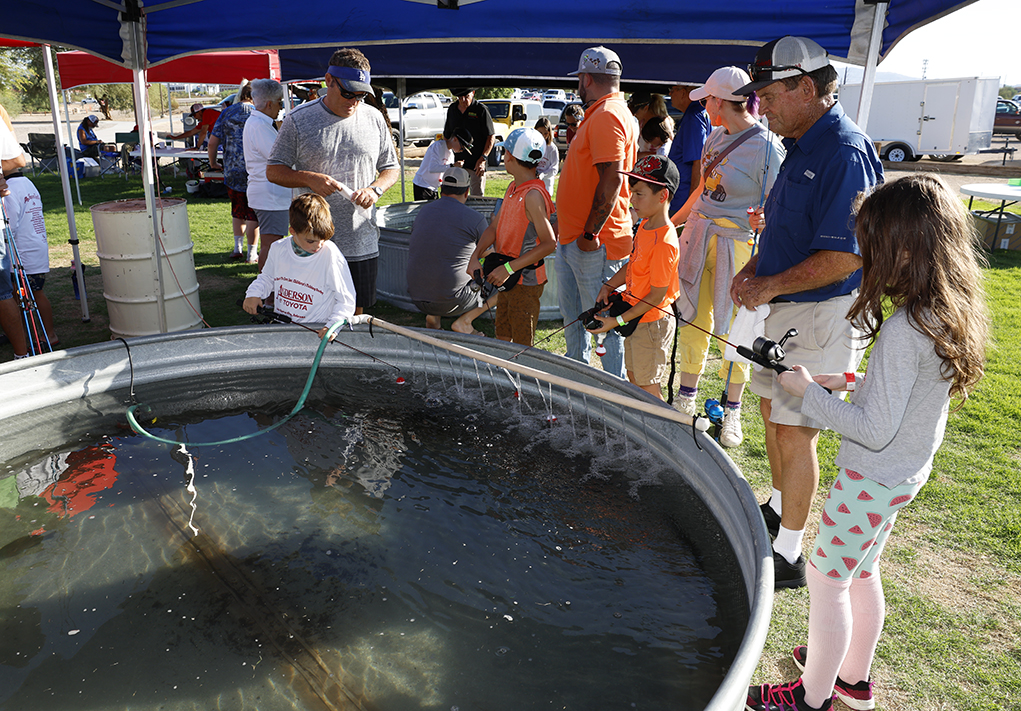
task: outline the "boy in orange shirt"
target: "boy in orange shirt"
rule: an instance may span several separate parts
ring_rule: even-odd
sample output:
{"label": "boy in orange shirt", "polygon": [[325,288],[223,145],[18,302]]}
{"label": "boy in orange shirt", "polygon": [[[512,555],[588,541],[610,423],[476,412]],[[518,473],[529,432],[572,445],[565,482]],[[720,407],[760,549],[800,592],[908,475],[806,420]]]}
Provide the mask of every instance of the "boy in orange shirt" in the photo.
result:
{"label": "boy in orange shirt", "polygon": [[640,320],[624,344],[625,368],[629,381],[662,400],[661,381],[667,371],[670,345],[677,323],[669,307],[680,294],[678,271],[679,246],[676,230],[670,220],[669,204],[679,185],[679,174],[675,164],[665,156],[649,155],[639,160],[631,172],[622,171],[628,178],[631,191],[631,204],[642,221],[635,236],[631,256],[625,269],[621,269],[602,286],[597,297],[598,302],[609,303],[611,293],[624,284],[623,300],[631,306],[618,316],[595,316],[602,326],[589,332],[602,333],[615,328],[624,328],[631,320]]}
{"label": "boy in orange shirt", "polygon": [[532,346],[540,309],[540,299],[547,279],[542,259],[555,251],[556,241],[550,219],[556,210],[543,182],[537,178],[537,167],[544,154],[546,143],[540,132],[530,128],[512,130],[504,142],[496,145],[504,149],[505,167],[514,179],[507,189],[501,207],[480,239],[468,265],[468,274],[474,277],[475,270],[482,270],[480,258],[492,244],[496,253],[486,256],[487,267],[491,259],[510,258],[486,274],[487,281],[501,289],[498,296],[495,329],[497,338],[528,346]]}

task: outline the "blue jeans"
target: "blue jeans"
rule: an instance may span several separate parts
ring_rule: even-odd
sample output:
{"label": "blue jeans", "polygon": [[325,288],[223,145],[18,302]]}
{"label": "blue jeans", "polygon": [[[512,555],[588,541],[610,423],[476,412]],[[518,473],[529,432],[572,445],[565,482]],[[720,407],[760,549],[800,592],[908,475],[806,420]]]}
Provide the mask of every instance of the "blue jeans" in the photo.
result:
{"label": "blue jeans", "polygon": [[[559,306],[565,324],[575,321],[579,314],[593,306],[602,284],[624,266],[628,259],[606,260],[605,245],[592,252],[581,251],[576,241],[569,244],[557,244],[555,267],[557,277]],[[589,365],[592,349],[592,336],[586,332],[582,324],[578,322],[565,327],[566,356]],[[605,338],[606,355],[602,359],[603,371],[623,379],[625,375],[623,353],[623,338],[615,331],[610,331]]]}

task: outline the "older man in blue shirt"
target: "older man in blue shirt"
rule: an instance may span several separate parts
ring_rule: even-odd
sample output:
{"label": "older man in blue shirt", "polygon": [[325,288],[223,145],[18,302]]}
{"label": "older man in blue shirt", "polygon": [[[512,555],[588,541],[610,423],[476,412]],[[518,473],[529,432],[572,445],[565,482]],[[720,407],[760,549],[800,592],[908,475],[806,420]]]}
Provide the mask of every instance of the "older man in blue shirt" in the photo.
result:
{"label": "older man in blue shirt", "polygon": [[[833,98],[837,77],[824,49],[810,39],[788,36],[763,45],[749,70],[753,81],[736,92],[743,95],[758,92],[761,113],[768,118],[770,129],[784,138],[787,154],[765,205],[760,250],[733,279],[731,291],[734,302],[752,309],[769,303],[770,312],[765,322],[766,337],[778,341],[790,327],[800,332],[785,345],[789,362],[803,365],[812,373],[854,372],[863,353],[846,315],[861,282],[861,259],[854,232],[853,204],[857,195],[883,181],[882,166],[871,141],[845,114]],[[774,535],[775,586],[786,588],[805,586],[805,560],[800,551],[810,508],[817,489],[819,474],[816,446],[821,425],[801,414],[800,399],[790,397],[776,383],[774,372],[767,370],[754,374],[749,387],[760,397],[774,492],[762,509],[770,533]]]}

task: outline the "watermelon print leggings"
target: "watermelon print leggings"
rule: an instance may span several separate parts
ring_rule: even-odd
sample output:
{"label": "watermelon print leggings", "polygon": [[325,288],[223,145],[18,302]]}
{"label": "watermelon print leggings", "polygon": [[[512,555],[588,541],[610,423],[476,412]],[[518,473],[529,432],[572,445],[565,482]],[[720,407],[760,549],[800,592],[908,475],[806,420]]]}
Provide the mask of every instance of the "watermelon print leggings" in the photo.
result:
{"label": "watermelon print leggings", "polygon": [[879,559],[896,517],[897,512],[914,498],[924,482],[887,487],[848,469],[841,469],[829,492],[821,517],[819,529],[809,563],[833,580],[846,580],[871,577],[876,571]]}

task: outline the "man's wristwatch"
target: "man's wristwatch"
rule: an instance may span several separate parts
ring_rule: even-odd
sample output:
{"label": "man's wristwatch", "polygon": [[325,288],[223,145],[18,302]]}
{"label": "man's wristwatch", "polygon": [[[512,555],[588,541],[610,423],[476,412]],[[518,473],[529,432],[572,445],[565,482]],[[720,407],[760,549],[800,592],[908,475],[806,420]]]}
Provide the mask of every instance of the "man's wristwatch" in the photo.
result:
{"label": "man's wristwatch", "polygon": [[597,235],[587,231],[583,233],[582,237],[585,239],[589,241],[593,241],[597,239]]}
{"label": "man's wristwatch", "polygon": [[377,194],[377,196],[381,197],[385,191],[381,187],[377,186],[370,186],[373,191]]}

